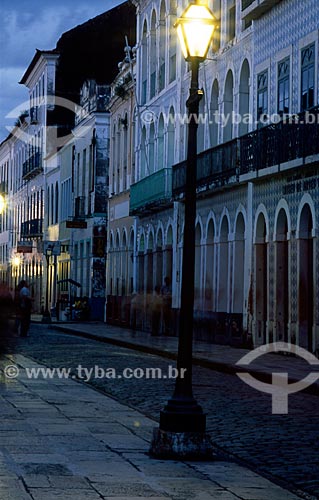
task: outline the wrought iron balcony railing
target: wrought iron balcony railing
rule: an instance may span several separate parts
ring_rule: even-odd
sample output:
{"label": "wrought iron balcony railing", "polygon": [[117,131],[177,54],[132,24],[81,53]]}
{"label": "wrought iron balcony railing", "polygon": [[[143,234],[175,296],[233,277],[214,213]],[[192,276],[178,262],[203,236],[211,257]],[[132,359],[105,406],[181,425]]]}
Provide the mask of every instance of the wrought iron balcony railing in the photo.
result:
{"label": "wrought iron balcony railing", "polygon": [[41,219],[33,219],[21,223],[21,237],[22,239],[35,238],[41,238],[43,235],[43,220]]}
{"label": "wrought iron balcony railing", "polygon": [[161,207],[164,204],[171,200],[172,194],[172,168],[164,168],[142,179],[130,187],[130,213],[135,214],[148,212],[155,211]]}
{"label": "wrought iron balcony railing", "polygon": [[[199,191],[203,189],[213,189],[231,183],[237,182],[241,175],[271,167],[278,166],[291,161],[319,154],[319,106],[310,111],[296,116],[290,123],[282,121],[256,130],[243,136],[198,154],[197,167],[197,186]],[[173,166],[172,189],[173,198],[179,198],[183,195],[185,187],[186,161]]]}
{"label": "wrought iron balcony railing", "polygon": [[42,172],[43,168],[42,167],[42,158],[40,152],[36,152],[31,156],[23,163],[22,176],[24,180],[27,180],[37,175]]}

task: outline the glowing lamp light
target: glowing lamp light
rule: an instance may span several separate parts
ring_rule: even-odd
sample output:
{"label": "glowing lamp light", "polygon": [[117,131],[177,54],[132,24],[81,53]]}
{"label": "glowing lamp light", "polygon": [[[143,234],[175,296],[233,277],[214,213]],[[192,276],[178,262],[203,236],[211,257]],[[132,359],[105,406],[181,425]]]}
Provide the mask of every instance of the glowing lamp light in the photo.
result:
{"label": "glowing lamp light", "polygon": [[17,256],[12,259],[12,263],[14,267],[18,267],[20,264],[20,257]]}
{"label": "glowing lamp light", "polygon": [[0,213],[1,215],[4,210],[5,208],[5,199],[3,195],[0,195]]}
{"label": "glowing lamp light", "polygon": [[217,22],[216,19],[208,7],[198,2],[189,5],[175,24],[180,42],[182,51],[185,59],[189,61],[195,58],[199,60],[203,60],[205,59],[213,36],[214,30],[217,26]]}

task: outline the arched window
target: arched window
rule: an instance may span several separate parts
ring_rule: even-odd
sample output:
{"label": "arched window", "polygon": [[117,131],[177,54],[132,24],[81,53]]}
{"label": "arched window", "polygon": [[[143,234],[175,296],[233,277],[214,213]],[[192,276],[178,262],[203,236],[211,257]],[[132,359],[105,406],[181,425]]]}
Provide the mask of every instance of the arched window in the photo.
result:
{"label": "arched window", "polygon": [[233,75],[230,69],[227,74],[225,85],[224,94],[224,117],[227,122],[223,129],[223,141],[226,142],[231,140],[233,136],[233,121],[232,117],[233,107],[233,92],[234,84]]}
{"label": "arched window", "polygon": [[198,126],[197,139],[197,152],[199,153],[205,150],[205,117],[206,112],[205,101],[205,95],[203,95],[201,100],[199,104]]}
{"label": "arched window", "polygon": [[141,178],[145,177],[147,169],[146,149],[146,128],[144,127],[143,126],[141,139],[140,158],[140,163],[141,167],[140,174],[140,178]]}
{"label": "arched window", "polygon": [[151,174],[154,172],[155,168],[155,156],[154,151],[155,143],[154,145],[155,138],[155,134],[154,123],[151,123],[150,127],[149,138],[149,174]]}
{"label": "arched window", "polygon": [[136,121],[137,117],[136,112],[136,108],[134,108],[132,116],[131,138],[130,143],[130,148],[129,146],[130,154],[129,164],[130,174],[130,183],[132,184],[136,182],[137,176],[135,158],[135,154],[136,154],[134,145],[136,144],[135,136],[136,132]]}
{"label": "arched window", "polygon": [[176,20],[176,11],[177,9],[176,0],[171,0],[170,5],[170,13],[169,20],[170,18],[169,27],[169,83],[173,82],[176,78],[176,30],[174,27]]}
{"label": "arched window", "polygon": [[122,126],[121,121],[119,118],[117,126],[116,141],[117,150],[116,155],[116,178],[115,176],[116,186],[115,188],[117,195],[120,191],[120,183],[121,165],[122,155],[121,146]]}
{"label": "arched window", "polygon": [[55,223],[57,224],[59,220],[59,193],[58,182],[56,182],[55,189]]}
{"label": "arched window", "polygon": [[245,121],[245,114],[248,119],[249,109],[249,88],[250,70],[248,62],[246,58],[241,69],[240,79],[239,96],[239,113],[242,119],[239,124],[239,135],[243,135],[249,132],[249,122],[247,118]]}
{"label": "arched window", "polygon": [[167,163],[168,167],[171,167],[175,162],[175,123],[174,125],[175,117],[175,112],[173,107],[171,107],[169,111],[169,121],[167,129]]}
{"label": "arched window", "polygon": [[54,224],[54,218],[55,214],[54,207],[54,191],[53,184],[52,184],[50,189],[51,193],[51,209],[50,214],[51,212],[51,218],[50,223],[53,224]]}
{"label": "arched window", "polygon": [[158,158],[157,169],[161,169],[165,166],[164,161],[164,122],[163,115],[161,114],[159,119],[158,128],[157,145],[158,143],[157,158]]}
{"label": "arched window", "polygon": [[219,112],[219,87],[218,82],[216,79],[213,84],[211,93],[210,112],[210,122],[209,126],[210,136],[210,147],[214,147],[218,145],[218,134]]}
{"label": "arched window", "polygon": [[125,114],[123,122],[123,174],[122,172],[123,178],[123,190],[125,191],[127,188],[127,184],[128,164],[128,118],[127,114]]}
{"label": "arched window", "polygon": [[141,81],[142,85],[141,90],[141,103],[142,105],[146,103],[147,97],[147,85],[148,63],[148,57],[147,34],[147,26],[146,19],[143,26],[142,38],[142,42],[141,63]]}
{"label": "arched window", "polygon": [[160,19],[159,23],[160,27],[159,55],[159,74],[158,85],[159,91],[163,90],[165,86],[165,70],[166,66],[165,62],[166,56],[166,7],[165,0],[162,0],[160,10]]}
{"label": "arched window", "polygon": [[150,44],[150,99],[154,97],[156,92],[156,85],[157,77],[156,73],[157,61],[157,54],[156,31],[156,15],[155,10],[153,10],[151,20]]}
{"label": "arched window", "polygon": [[112,155],[111,174],[111,194],[115,194],[115,184],[116,164],[116,152],[117,154],[116,145],[116,125],[114,122],[113,126],[112,141]]}

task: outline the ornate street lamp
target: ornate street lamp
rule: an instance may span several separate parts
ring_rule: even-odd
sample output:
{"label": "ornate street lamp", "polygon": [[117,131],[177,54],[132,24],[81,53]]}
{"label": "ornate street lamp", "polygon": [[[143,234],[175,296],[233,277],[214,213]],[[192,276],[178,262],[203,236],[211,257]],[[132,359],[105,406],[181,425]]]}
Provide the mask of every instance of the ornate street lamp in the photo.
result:
{"label": "ornate street lamp", "polygon": [[[206,415],[193,397],[192,386],[192,351],[193,329],[194,289],[195,254],[196,183],[197,137],[199,103],[204,92],[198,88],[198,71],[200,62],[205,61],[216,25],[216,20],[211,11],[200,0],[189,5],[176,23],[177,30],[184,58],[191,64],[191,81],[190,94],[186,104],[188,109],[188,140],[185,193],[185,216],[180,318],[179,323],[179,338],[177,363],[178,373],[174,394],[160,414],[160,425],[158,429],[154,429],[154,434],[150,452],[155,456],[166,458],[204,458],[210,456],[212,452],[211,441],[206,432]],[[184,377],[181,375],[184,368]]]}

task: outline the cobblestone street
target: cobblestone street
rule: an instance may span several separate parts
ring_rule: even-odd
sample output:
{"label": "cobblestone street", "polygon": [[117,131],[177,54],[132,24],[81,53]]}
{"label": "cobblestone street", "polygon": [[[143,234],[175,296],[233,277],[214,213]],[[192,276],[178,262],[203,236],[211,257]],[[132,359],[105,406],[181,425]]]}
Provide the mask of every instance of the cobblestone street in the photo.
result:
{"label": "cobblestone street", "polygon": [[[319,498],[319,467],[318,450],[319,440],[318,433],[319,423],[318,406],[319,400],[317,396],[300,393],[289,397],[289,415],[271,415],[271,397],[256,391],[246,385],[234,375],[216,372],[206,368],[194,367],[194,394],[207,413],[208,419],[208,430],[217,446],[238,458],[255,470],[283,483],[292,490],[302,490],[315,498]],[[55,367],[71,367],[75,370],[78,365],[91,369],[95,366],[106,368],[115,368],[119,374],[125,367],[133,368],[159,367],[166,373],[172,361],[156,356],[55,332],[39,325],[33,325],[29,339],[19,340],[17,348],[18,353],[30,357],[48,366]],[[158,418],[160,410],[172,394],[174,384],[174,380],[128,379],[109,379],[92,377],[89,383],[147,415]]]}

